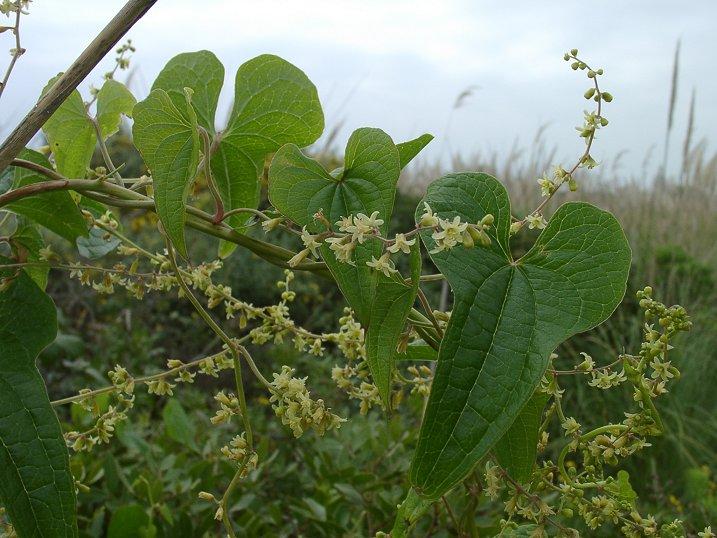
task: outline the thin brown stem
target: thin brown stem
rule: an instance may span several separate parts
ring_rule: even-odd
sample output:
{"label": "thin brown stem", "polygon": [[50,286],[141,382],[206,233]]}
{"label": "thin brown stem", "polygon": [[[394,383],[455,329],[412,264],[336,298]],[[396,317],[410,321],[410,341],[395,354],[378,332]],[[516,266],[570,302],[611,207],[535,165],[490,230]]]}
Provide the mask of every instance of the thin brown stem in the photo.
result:
{"label": "thin brown stem", "polygon": [[12,72],[19,58],[26,50],[21,47],[20,36],[20,23],[22,11],[20,2],[18,0],[16,8],[17,9],[16,14],[14,27],[12,29],[15,39],[15,45],[11,60],[0,84],[0,97],[1,97],[6,87]]}

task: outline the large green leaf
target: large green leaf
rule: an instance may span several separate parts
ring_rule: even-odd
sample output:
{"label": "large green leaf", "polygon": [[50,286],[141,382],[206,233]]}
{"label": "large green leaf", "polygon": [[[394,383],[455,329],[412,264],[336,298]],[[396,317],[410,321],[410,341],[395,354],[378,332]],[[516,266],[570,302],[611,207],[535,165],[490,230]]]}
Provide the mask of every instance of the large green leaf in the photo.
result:
{"label": "large green leaf", "polygon": [[133,108],[137,101],[125,85],[113,79],[108,79],[103,85],[97,95],[97,112],[96,117],[103,139],[105,139],[117,132],[121,124],[121,115],[131,117]]}
{"label": "large green leaf", "polygon": [[[45,123],[43,129],[53,154],[58,172],[67,178],[84,178],[96,145],[96,134],[79,91],[74,90]],[[48,82],[42,93],[46,93],[59,78],[59,75]]]}
{"label": "large green leaf", "polygon": [[[16,213],[24,216],[34,221],[73,243],[80,236],[87,235],[87,225],[79,209],[67,191],[49,191],[15,201],[5,207]],[[29,184],[46,181],[46,177],[33,171],[18,167],[14,167],[14,174],[13,189]],[[21,159],[27,160],[51,169],[51,164],[42,154],[30,149],[24,149],[17,157]]]}
{"label": "large green leaf", "polygon": [[161,71],[154,82],[152,88],[165,90],[179,111],[185,110],[185,99],[184,88],[189,88],[193,91],[192,104],[196,112],[198,124],[206,129],[209,133],[214,133],[215,114],[219,97],[224,80],[224,67],[214,54],[205,50],[195,52],[183,53],[172,58]]}
{"label": "large green leaf", "polygon": [[148,97],[136,105],[133,112],[134,116],[133,134],[135,144],[152,174],[157,213],[169,237],[179,252],[186,257],[187,253],[184,235],[184,227],[186,219],[186,201],[192,181],[196,175],[199,158],[199,135],[196,115],[186,95],[183,109],[177,108],[167,93],[160,88],[151,91]]}
{"label": "large green leaf", "polygon": [[[75,487],[69,467],[69,456],[58,420],[50,404],[43,380],[35,365],[35,359],[39,352],[54,340],[57,331],[56,312],[53,302],[31,279],[25,272],[7,268],[0,270],[0,278],[5,279],[5,287],[0,293],[0,504],[4,505],[19,537],[77,537]],[[0,258],[0,263],[8,263],[8,259]]]}
{"label": "large green leaf", "polygon": [[[549,355],[557,345],[574,334],[590,329],[605,320],[616,307],[624,295],[631,257],[629,246],[620,225],[612,215],[586,203],[566,203],[558,209],[529,252],[517,261],[512,258],[509,247],[510,203],[504,187],[491,176],[475,173],[447,175],[430,185],[425,200],[437,214],[445,218],[459,217],[474,224],[487,214],[495,216],[491,247],[470,249],[459,247],[431,255],[433,261],[448,280],[454,293],[454,308],[441,345],[436,372],[411,470],[411,481],[422,496],[438,498],[469,473],[474,466],[506,432],[534,391],[545,369]],[[424,231],[421,237],[430,251],[434,246],[430,231]],[[417,217],[423,212],[423,204],[418,204]]]}
{"label": "large green leaf", "polygon": [[494,450],[497,460],[513,479],[523,484],[528,483],[531,477],[536,457],[538,438],[538,432],[541,422],[543,410],[549,398],[548,394],[536,391],[522,409],[509,429],[495,445]]}
{"label": "large green leaf", "polygon": [[[301,70],[277,56],[261,55],[243,64],[236,73],[234,103],[227,129],[219,135],[220,142],[211,160],[212,172],[227,209],[242,207],[257,208],[260,197],[260,185],[259,180],[267,154],[274,152],[284,144],[291,143],[300,147],[307,146],[316,141],[323,131],[324,119],[316,88]],[[243,225],[248,217],[242,214],[230,217],[229,222],[234,227]]]}
{"label": "large green leaf", "polygon": [[[314,214],[321,210],[334,227],[340,217],[361,213],[368,215],[377,210],[384,223],[381,228],[382,234],[386,234],[392,213],[400,166],[399,151],[389,136],[379,129],[361,128],[354,132],[347,143],[344,166],[333,175],[328,172],[317,162],[304,155],[296,145],[288,144],[276,152],[269,171],[269,196],[272,203],[280,212],[299,224],[315,231],[321,231],[322,225],[315,222]],[[381,241],[374,238],[355,248],[353,265],[338,262],[326,244],[321,247],[322,256],[345,297],[356,313],[359,320],[367,329],[367,361],[383,399],[387,404],[397,342],[415,298],[420,267],[418,249],[414,250],[412,268],[412,286],[372,270],[366,263],[381,254]]]}

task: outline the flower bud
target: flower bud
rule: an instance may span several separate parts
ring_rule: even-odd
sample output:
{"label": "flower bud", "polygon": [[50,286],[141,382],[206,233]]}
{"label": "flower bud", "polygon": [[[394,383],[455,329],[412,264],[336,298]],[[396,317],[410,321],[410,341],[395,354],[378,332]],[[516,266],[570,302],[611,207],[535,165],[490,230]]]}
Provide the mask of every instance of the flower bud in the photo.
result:
{"label": "flower bud", "polygon": [[300,264],[309,254],[310,250],[307,248],[301,251],[294,256],[288,261],[288,265],[293,268]]}
{"label": "flower bud", "polygon": [[270,219],[268,220],[263,222],[262,225],[263,229],[267,232],[274,230],[283,220],[284,219],[279,217],[277,218]]}

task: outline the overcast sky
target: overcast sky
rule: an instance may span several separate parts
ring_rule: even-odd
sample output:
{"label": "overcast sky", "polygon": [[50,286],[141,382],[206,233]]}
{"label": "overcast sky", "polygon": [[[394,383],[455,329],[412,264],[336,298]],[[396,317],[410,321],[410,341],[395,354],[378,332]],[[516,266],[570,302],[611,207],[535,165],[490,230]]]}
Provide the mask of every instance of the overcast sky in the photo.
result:
{"label": "overcast sky", "polygon": [[[576,46],[590,63],[606,68],[602,84],[616,99],[605,110],[611,124],[598,141],[593,156],[606,162],[625,149],[623,174],[639,175],[645,155],[653,144],[661,160],[675,41],[682,39],[681,72],[670,163],[678,165],[692,88],[696,89],[696,136],[717,144],[717,76],[714,69],[717,52],[717,0],[602,0],[598,2],[555,1],[383,0],[160,0],[129,34],[138,49],[133,59],[132,91],[141,99],[166,61],[179,52],[207,49],[216,53],[226,67],[227,77],[220,107],[224,114],[229,105],[234,73],[241,63],[261,53],[276,53],[303,69],[318,87],[329,126],[345,121],[342,142],[355,127],[366,126],[383,127],[397,142],[429,131],[437,137],[427,151],[428,157],[446,159],[450,151],[507,153],[516,138],[527,145],[540,125],[548,124],[547,140],[561,158],[574,158],[583,148],[574,131],[589,103],[582,98],[588,80],[570,70],[562,59],[564,51]],[[34,0],[22,26],[22,45],[27,48],[0,103],[0,126],[5,134],[28,111],[48,78],[67,67],[124,2],[120,0]],[[478,88],[464,106],[450,116],[457,95],[469,86]],[[87,81],[98,83],[113,61],[109,57]],[[5,32],[0,40],[9,49],[13,37]]]}

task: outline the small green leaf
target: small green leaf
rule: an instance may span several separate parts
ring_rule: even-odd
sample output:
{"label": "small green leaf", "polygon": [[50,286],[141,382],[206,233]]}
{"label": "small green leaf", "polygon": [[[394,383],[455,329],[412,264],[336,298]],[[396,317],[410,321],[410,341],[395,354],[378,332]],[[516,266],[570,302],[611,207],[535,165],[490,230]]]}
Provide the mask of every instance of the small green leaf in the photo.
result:
{"label": "small green leaf", "polygon": [[[54,340],[57,330],[56,311],[51,299],[38,287],[24,271],[8,268],[0,270],[0,277],[5,283],[0,295],[0,416],[0,502],[6,509],[12,523],[19,536],[76,537],[78,532],[75,511],[75,486],[69,466],[69,456],[58,420],[51,406],[43,380],[35,365],[35,359],[39,352]],[[0,263],[11,263],[6,258],[0,258]]]}
{"label": "small green leaf", "polygon": [[[103,257],[112,252],[122,243],[115,235],[110,234],[105,230],[94,224],[90,229],[86,237],[79,237],[76,241],[78,252],[82,257],[89,259],[97,259]],[[109,212],[106,206],[96,201],[83,196],[79,202],[80,207],[92,214],[93,217],[97,219]],[[120,220],[114,214],[112,215],[118,226],[118,231],[122,231],[122,225]]]}
{"label": "small green leaf", "polygon": [[[315,222],[314,214],[321,210],[337,231],[335,224],[341,217],[359,213],[370,214],[376,210],[384,223],[381,227],[382,234],[386,234],[392,213],[400,166],[399,152],[390,137],[380,129],[362,128],[354,132],[347,143],[344,167],[336,177],[328,172],[317,162],[304,155],[296,145],[288,144],[276,152],[269,171],[269,197],[274,207],[297,223],[314,231],[321,231],[321,225]],[[382,246],[379,239],[372,238],[354,248],[354,265],[338,262],[327,244],[321,247],[322,256],[346,299],[367,331],[367,363],[384,402],[388,408],[391,379],[397,344],[416,295],[416,288],[372,270],[365,262],[380,256]],[[417,284],[420,273],[420,257],[415,250],[412,256],[412,282]]]}
{"label": "small green leaf", "polygon": [[147,538],[151,524],[150,518],[141,505],[132,504],[123,506],[117,509],[112,515],[107,532],[107,538]]}
{"label": "small green leaf", "polygon": [[120,245],[121,241],[113,235],[107,237],[107,232],[99,227],[93,226],[86,237],[79,237],[76,242],[79,254],[86,259],[97,259],[105,256],[116,249]]}
{"label": "small green leaf", "polygon": [[196,432],[196,425],[187,414],[177,399],[171,397],[167,402],[163,410],[163,419],[166,432],[169,437],[180,444],[185,445],[197,451],[197,447],[195,438]]}
{"label": "small green leaf", "polygon": [[136,99],[125,85],[113,79],[107,79],[97,94],[97,112],[96,117],[103,139],[106,139],[117,132],[121,124],[121,115],[131,117],[133,108],[136,103]]}
{"label": "small green leaf", "polygon": [[154,89],[144,101],[140,101],[135,107],[133,133],[135,143],[152,174],[157,213],[169,237],[179,252],[186,257],[187,253],[184,235],[184,227],[186,219],[186,201],[192,181],[196,175],[199,158],[199,136],[196,116],[187,96],[182,109],[177,108],[167,93],[161,89]]}
{"label": "small green leaf", "polygon": [[308,507],[314,519],[321,521],[326,521],[327,514],[326,507],[319,503],[315,500],[309,497],[305,497],[303,500]]}
{"label": "small green leaf", "polygon": [[391,399],[391,385],[397,352],[397,345],[408,315],[414,303],[418,288],[421,269],[421,256],[419,243],[417,240],[411,250],[410,258],[411,268],[411,284],[407,285],[402,280],[378,279],[370,313],[370,317],[365,341],[366,351],[366,359],[376,385],[383,401],[388,409]]}
{"label": "small green leaf", "polygon": [[183,53],[172,58],[161,71],[154,82],[152,89],[161,89],[166,91],[177,109],[181,111],[186,110],[184,88],[189,88],[193,91],[192,104],[196,112],[198,124],[203,127],[210,133],[214,133],[216,108],[224,79],[224,67],[214,54],[205,50],[195,52]]}
{"label": "small green leaf", "polygon": [[433,135],[426,133],[412,140],[397,144],[400,157],[400,167],[402,169],[411,161],[416,157],[419,152],[433,140]]}
{"label": "small green leaf", "polygon": [[41,259],[39,253],[41,249],[45,247],[45,242],[37,227],[31,222],[22,217],[18,217],[17,228],[10,238],[10,244],[12,248],[13,255],[17,261],[23,263],[28,262],[32,264],[23,268],[41,290],[46,288],[49,270],[49,265]]}
{"label": "small green leaf", "polygon": [[541,422],[543,410],[549,398],[547,394],[536,391],[520,412],[511,426],[497,443],[494,448],[495,455],[499,463],[515,481],[525,485],[530,481],[535,463],[538,439],[538,432]]}
{"label": "small green leaf", "polygon": [[421,340],[411,342],[406,348],[405,352],[399,353],[397,356],[397,360],[419,361],[435,361],[437,358],[437,351]]}
{"label": "small green leaf", "polygon": [[[79,209],[68,192],[64,191],[51,191],[37,194],[31,197],[21,199],[8,204],[6,208],[18,214],[25,216],[73,243],[80,236],[86,235],[87,227],[84,219]],[[13,189],[29,184],[46,181],[46,177],[33,171],[18,167],[13,167],[14,171]],[[18,158],[39,164],[47,168],[52,169],[50,162],[41,153],[25,148],[18,156]]]}
{"label": "small green leaf", "polygon": [[620,470],[617,475],[617,479],[609,483],[605,486],[605,490],[609,492],[616,497],[622,502],[630,506],[634,506],[636,500],[639,497],[630,484],[630,477],[628,472],[624,470]]}
{"label": "small green leaf", "polygon": [[[260,197],[260,176],[263,172],[266,155],[278,150],[282,145],[291,143],[301,147],[307,146],[316,141],[323,131],[324,119],[316,88],[301,70],[277,56],[261,55],[243,64],[236,73],[234,105],[227,128],[219,136],[220,141],[211,161],[212,172],[227,210],[242,207],[257,208]],[[231,216],[228,221],[233,227],[241,227],[249,217],[244,214]]]}
{"label": "small green leaf", "polygon": [[412,487],[408,492],[406,498],[398,507],[396,518],[390,534],[391,538],[406,538],[409,534],[410,530],[432,505],[434,501],[428,501],[417,494]]}
{"label": "small green leaf", "polygon": [[[84,178],[96,145],[96,134],[79,91],[74,90],[70,95],[45,123],[43,129],[54,157],[57,171],[67,178]],[[49,81],[42,93],[45,94],[59,78],[59,75]]]}
{"label": "small green leaf", "polygon": [[[618,305],[625,291],[631,255],[624,233],[613,215],[586,203],[566,203],[558,209],[529,252],[517,261],[512,258],[508,241],[511,215],[507,191],[496,179],[485,174],[465,173],[445,176],[429,186],[425,200],[437,215],[449,219],[459,215],[462,221],[476,223],[488,213],[495,217],[490,247],[469,249],[461,247],[433,254],[432,259],[451,285],[455,297],[453,310],[440,349],[436,372],[411,470],[412,483],[419,493],[429,498],[438,498],[461,480],[507,431],[534,391],[545,369],[549,355],[561,342],[604,321]],[[421,236],[429,251],[435,247],[430,231],[423,231]],[[423,212],[422,202],[417,211],[417,220]]]}

